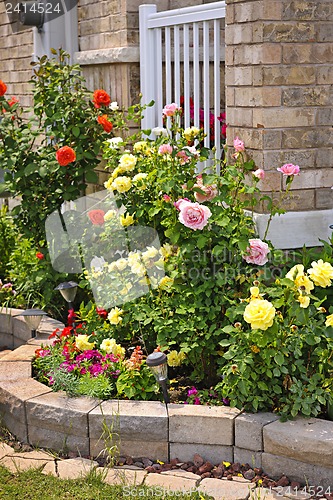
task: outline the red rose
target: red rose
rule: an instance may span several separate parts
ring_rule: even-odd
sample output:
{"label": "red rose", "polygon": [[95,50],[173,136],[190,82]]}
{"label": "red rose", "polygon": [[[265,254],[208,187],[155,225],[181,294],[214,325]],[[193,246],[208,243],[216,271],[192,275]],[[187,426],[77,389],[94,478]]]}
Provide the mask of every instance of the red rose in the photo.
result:
{"label": "red rose", "polygon": [[17,97],[13,96],[12,97],[8,102],[9,106],[12,106],[20,101],[19,100]]}
{"label": "red rose", "polygon": [[2,96],[6,93],[7,89],[7,87],[5,83],[1,80],[0,81],[0,96]]}
{"label": "red rose", "polygon": [[97,225],[100,226],[104,224],[104,218],[105,212],[102,210],[97,209],[95,210],[90,210],[92,211],[88,212],[88,216],[93,225]]}
{"label": "red rose", "polygon": [[99,316],[103,319],[107,319],[108,313],[105,309],[97,307],[96,306],[96,311]]}
{"label": "red rose", "polygon": [[41,260],[44,259],[44,254],[40,252],[37,252],[36,255],[37,259]]}
{"label": "red rose", "polygon": [[58,162],[61,166],[66,166],[76,160],[76,156],[75,152],[72,148],[67,146],[62,146],[56,153],[56,158]]}
{"label": "red rose", "polygon": [[97,120],[103,127],[104,131],[108,132],[107,133],[111,132],[112,128],[113,128],[113,124],[107,119],[107,115],[105,114],[101,116],[98,116]]}
{"label": "red rose", "polygon": [[93,101],[95,108],[100,108],[101,106],[102,105],[107,106],[111,103],[111,99],[108,93],[105,91],[101,89],[99,89],[95,91],[93,95]]}

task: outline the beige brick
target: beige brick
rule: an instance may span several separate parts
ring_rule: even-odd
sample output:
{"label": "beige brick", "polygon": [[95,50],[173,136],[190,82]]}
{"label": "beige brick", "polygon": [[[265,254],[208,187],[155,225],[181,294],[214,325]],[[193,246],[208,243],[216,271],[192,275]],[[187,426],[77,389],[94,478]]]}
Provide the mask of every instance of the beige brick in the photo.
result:
{"label": "beige brick", "polygon": [[233,124],[237,124],[237,126],[251,127],[252,125],[253,117],[252,115],[253,111],[252,109],[240,108],[241,107],[232,108],[228,107],[227,110],[227,123]]}
{"label": "beige brick", "polygon": [[310,126],[314,126],[315,122],[315,115],[312,109],[284,108],[261,108],[253,110],[253,126],[256,127],[258,123],[262,125],[266,128],[295,127]]}
{"label": "beige brick", "polygon": [[260,64],[262,61],[262,47],[259,45],[243,45],[234,47],[234,65],[247,65]]}
{"label": "beige brick", "polygon": [[227,45],[225,48],[225,64],[228,66],[232,66],[234,63],[234,50],[233,46]]}
{"label": "beige brick", "polygon": [[269,42],[309,42],[314,40],[316,35],[315,28],[313,24],[305,23],[296,23],[286,21],[288,22],[280,23],[281,24],[275,22],[269,23],[265,23],[263,30],[263,40]]}
{"label": "beige brick", "polygon": [[283,12],[283,19],[287,20],[292,19],[306,21],[318,21],[320,20],[325,21],[329,19],[333,20],[333,6],[331,2],[310,0],[294,0],[288,2],[285,6]]}
{"label": "beige brick", "polygon": [[280,167],[284,164],[288,163],[292,163],[296,164],[300,166],[302,170],[315,167],[315,162],[316,150],[290,150],[292,151],[284,150],[279,150],[277,151],[264,151],[264,161],[265,169],[272,170],[276,170],[276,168]]}
{"label": "beige brick", "polygon": [[327,144],[325,148],[325,146],[321,147],[321,148],[316,150],[316,167],[319,168],[329,168],[333,167],[333,151],[332,147],[326,147],[330,145],[331,144]]}
{"label": "beige brick", "polygon": [[248,86],[252,84],[252,68],[250,67],[227,67],[226,70],[226,85],[230,85],[235,86],[240,85],[244,85]]}
{"label": "beige brick", "polygon": [[297,149],[301,144],[303,148],[316,148],[327,147],[328,144],[332,144],[333,138],[333,132],[332,128],[321,128],[315,127],[317,128],[302,129],[304,130],[296,129],[286,129],[282,131],[282,147],[287,149],[291,149],[293,148]]}
{"label": "beige brick", "polygon": [[317,68],[317,83],[320,84],[333,84],[333,66],[331,65],[329,66],[322,66]]}
{"label": "beige brick", "polygon": [[282,131],[280,130],[263,130],[263,148],[266,150],[276,149],[280,149],[282,146]]}
{"label": "beige brick", "polygon": [[329,187],[333,186],[333,169],[319,169],[317,170],[313,169],[311,170],[304,170],[301,175],[295,176],[292,187],[294,190],[310,188],[322,188]]}
{"label": "beige brick", "polygon": [[[320,69],[318,70],[313,66],[304,66],[300,65],[298,66],[288,66],[284,67],[270,66],[265,66],[262,68],[263,80],[264,85],[305,85],[314,84],[316,80],[316,75]],[[332,80],[333,78],[333,70],[332,72]],[[320,82],[323,83],[329,83],[327,82]]]}
{"label": "beige brick", "polygon": [[313,54],[314,48],[313,43],[306,44],[306,43],[302,44],[298,44],[282,43],[282,50],[283,53],[282,58],[282,62],[286,64],[296,64],[313,63]]}
{"label": "beige brick", "polygon": [[[305,190],[290,191],[288,195],[285,195],[285,193],[276,193],[262,192],[262,196],[266,194],[271,195],[273,202],[278,205],[282,208],[287,211],[294,211],[313,210],[315,207],[315,189],[303,189]],[[263,211],[267,211],[267,202],[265,201],[262,205]]]}
{"label": "beige brick", "polygon": [[235,24],[231,27],[227,27],[226,30],[225,41],[227,45],[234,45],[243,43],[247,43],[247,44],[252,42],[252,28],[251,24],[245,25],[239,25]]}
{"label": "beige brick", "polygon": [[226,12],[226,17],[225,19],[226,25],[230,25],[230,24],[234,23],[235,16],[234,11],[234,5],[230,4],[229,5],[227,1]]}
{"label": "beige brick", "polygon": [[226,87],[225,92],[226,106],[231,106],[231,107],[235,105],[235,88],[231,87]]}
{"label": "beige brick", "polygon": [[317,43],[313,45],[313,57],[312,62],[319,63],[325,63],[329,64],[333,59],[333,44],[331,43],[321,43],[319,44]]}
{"label": "beige brick", "polygon": [[282,18],[282,13],[283,3],[279,0],[264,0],[263,2],[262,19],[267,20],[281,20]]}
{"label": "beige brick", "polygon": [[331,86],[325,86],[315,86],[307,88],[299,87],[295,87],[287,88],[282,91],[282,101],[283,105],[288,106],[328,106],[332,102],[333,96],[333,90]]}
{"label": "beige brick", "polygon": [[333,193],[331,188],[324,188],[322,189],[316,189],[315,192],[315,201],[316,199],[315,205],[316,209],[332,209],[333,207]]}
{"label": "beige brick", "polygon": [[255,21],[261,18],[262,2],[252,2],[250,3],[241,3],[235,6],[235,21],[233,22],[239,23],[243,23],[251,21]]}

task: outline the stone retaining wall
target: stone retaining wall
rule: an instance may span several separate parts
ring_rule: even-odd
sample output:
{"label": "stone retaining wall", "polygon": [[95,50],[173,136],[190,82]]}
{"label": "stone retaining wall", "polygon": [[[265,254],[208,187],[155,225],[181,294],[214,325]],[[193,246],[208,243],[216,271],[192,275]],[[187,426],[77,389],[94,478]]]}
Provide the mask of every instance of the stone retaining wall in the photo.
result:
{"label": "stone retaining wall", "polygon": [[[285,474],[292,480],[306,482],[310,485],[319,485],[325,488],[333,486],[333,422],[324,420],[299,418],[285,423],[280,422],[277,416],[271,413],[248,414],[226,407],[191,406],[182,404],[171,404],[167,407],[159,402],[117,401],[101,401],[86,397],[70,398],[61,392],[53,393],[51,389],[31,378],[31,360],[40,339],[36,338],[0,358],[0,411],[3,423],[20,440],[41,447],[78,452],[83,456],[96,456],[108,446],[112,437],[113,443],[119,446],[121,455],[130,455],[136,457],[146,456],[164,461],[177,457],[181,461],[192,459],[194,453],[199,453],[207,460],[217,463],[221,460],[247,462],[251,465],[262,466],[267,474],[273,477]],[[0,326],[7,340],[12,331],[16,332],[17,318],[11,319],[0,314]],[[44,322],[44,332],[55,324],[47,318]],[[3,325],[10,325],[6,331]]]}

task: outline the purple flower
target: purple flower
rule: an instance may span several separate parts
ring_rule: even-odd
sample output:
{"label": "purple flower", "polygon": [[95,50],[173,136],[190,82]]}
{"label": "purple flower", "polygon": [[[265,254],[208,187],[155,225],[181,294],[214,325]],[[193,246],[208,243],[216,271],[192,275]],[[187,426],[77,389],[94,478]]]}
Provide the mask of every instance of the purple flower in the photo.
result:
{"label": "purple flower", "polygon": [[102,365],[97,363],[95,364],[94,364],[88,368],[89,372],[91,375],[91,376],[95,377],[99,375],[104,372],[104,369]]}
{"label": "purple flower", "polygon": [[200,398],[198,397],[197,396],[194,400],[194,405],[201,405]]}
{"label": "purple flower", "polygon": [[223,404],[227,406],[230,406],[230,400],[227,398],[222,398]]}
{"label": "purple flower", "polygon": [[193,386],[192,388],[188,390],[188,397],[194,395],[196,395],[198,393],[197,389]]}
{"label": "purple flower", "polygon": [[77,356],[76,361],[80,362],[85,360],[89,360],[93,359],[100,360],[103,358],[102,354],[97,350],[86,350],[81,354]]}

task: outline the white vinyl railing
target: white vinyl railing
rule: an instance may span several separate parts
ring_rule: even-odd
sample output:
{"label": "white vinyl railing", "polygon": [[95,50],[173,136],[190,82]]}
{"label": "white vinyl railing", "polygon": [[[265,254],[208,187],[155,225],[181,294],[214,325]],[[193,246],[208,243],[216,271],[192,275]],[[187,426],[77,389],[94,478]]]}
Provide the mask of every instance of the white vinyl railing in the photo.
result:
{"label": "white vinyl railing", "polygon": [[[202,122],[206,134],[205,141],[205,146],[209,147],[214,142],[216,149],[216,157],[221,158],[221,131],[219,118],[221,111],[221,64],[224,60],[224,36],[225,1],[217,2],[161,12],[158,13],[156,5],[143,5],[139,6],[140,20],[140,72],[142,101],[143,105],[155,100],[155,106],[146,110],[142,124],[142,129],[151,129],[157,126],[162,126],[162,110],[165,104],[173,102],[180,104],[181,100],[184,113],[184,127],[192,125],[199,127]],[[211,137],[211,114],[214,114],[214,138]]]}

